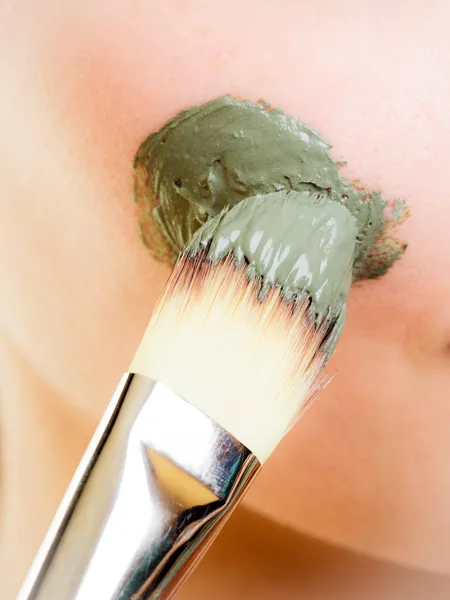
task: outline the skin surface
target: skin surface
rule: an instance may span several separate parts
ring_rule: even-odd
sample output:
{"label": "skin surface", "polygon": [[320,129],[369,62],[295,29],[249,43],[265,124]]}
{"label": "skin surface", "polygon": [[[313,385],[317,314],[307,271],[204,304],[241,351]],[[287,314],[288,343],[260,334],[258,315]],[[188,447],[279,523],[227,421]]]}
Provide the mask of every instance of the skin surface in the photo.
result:
{"label": "skin surface", "polygon": [[[234,589],[238,598],[281,600],[304,599],[337,600],[448,600],[450,592],[450,582],[448,577],[417,571],[361,556],[301,535],[293,530],[271,522],[256,513],[242,509],[232,515],[230,521],[206,556],[200,568],[196,570],[177,596],[175,600],[190,600],[194,598],[203,598],[205,589],[209,585],[214,591],[213,600],[228,600],[230,596],[229,589]],[[214,573],[215,581],[208,581],[208,575]],[[302,581],[295,588],[294,581]],[[241,535],[244,529],[246,536]]]}
{"label": "skin surface", "polygon": [[[382,279],[358,283],[351,289],[346,327],[329,367],[337,376],[278,448],[245,500],[247,508],[295,532],[307,533],[371,556],[435,573],[450,573],[450,481],[449,470],[450,306],[447,170],[450,133],[450,39],[438,33],[449,27],[450,7],[443,1],[395,3],[386,0],[301,3],[285,1],[214,2],[196,1],[110,3],[103,0],[66,4],[20,0],[2,6],[0,67],[2,92],[0,209],[1,447],[1,558],[4,598],[13,598],[84,448],[122,372],[128,367],[169,271],[152,259],[136,232],[131,166],[136,149],[149,131],[155,131],[182,108],[227,93],[253,98],[264,97],[333,139],[335,159],[347,158],[349,167],[342,172],[350,180],[358,176],[366,187],[407,199],[412,215],[400,230],[409,250]],[[302,569],[282,570],[264,586],[257,578],[267,571],[252,529],[239,528],[252,567],[250,580],[223,578],[231,597],[279,598],[279,589],[294,598],[302,588]],[[286,546],[267,542],[267,552],[302,563],[286,540]],[[210,597],[208,583],[224,573],[217,561],[204,576],[203,597]],[[340,589],[340,577],[323,568],[335,591]],[[229,556],[239,558],[230,545]]]}

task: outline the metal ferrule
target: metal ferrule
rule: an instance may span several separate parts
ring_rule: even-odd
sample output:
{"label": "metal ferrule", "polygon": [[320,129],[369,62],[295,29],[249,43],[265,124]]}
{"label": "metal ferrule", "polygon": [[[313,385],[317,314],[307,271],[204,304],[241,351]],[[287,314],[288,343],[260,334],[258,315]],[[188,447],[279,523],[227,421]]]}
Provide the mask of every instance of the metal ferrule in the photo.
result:
{"label": "metal ferrule", "polygon": [[250,451],[209,417],[174,393],[165,385],[140,375],[125,374],[78,468],[20,593],[19,600],[138,600],[152,598],[169,598],[212,541],[260,467],[260,463]]}

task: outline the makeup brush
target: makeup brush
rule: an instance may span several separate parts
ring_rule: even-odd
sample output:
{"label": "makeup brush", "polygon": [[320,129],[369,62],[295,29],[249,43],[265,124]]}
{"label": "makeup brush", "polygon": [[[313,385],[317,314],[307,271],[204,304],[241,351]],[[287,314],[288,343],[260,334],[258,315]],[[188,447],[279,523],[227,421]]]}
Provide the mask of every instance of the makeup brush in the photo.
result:
{"label": "makeup brush", "polygon": [[207,548],[267,458],[320,387],[325,366],[342,328],[357,233],[347,209],[313,194],[279,193],[251,198],[208,222],[195,236],[178,261],[132,363],[105,414],[64,499],[18,599],[23,600],[123,600],[170,597]]}

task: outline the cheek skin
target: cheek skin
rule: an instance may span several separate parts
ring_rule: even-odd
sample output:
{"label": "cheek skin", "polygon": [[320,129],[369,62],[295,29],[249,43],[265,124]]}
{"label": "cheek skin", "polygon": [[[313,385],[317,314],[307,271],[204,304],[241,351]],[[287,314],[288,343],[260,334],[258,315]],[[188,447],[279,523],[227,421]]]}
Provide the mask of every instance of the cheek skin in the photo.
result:
{"label": "cheek skin", "polygon": [[[450,408],[444,391],[449,385],[448,367],[411,363],[400,344],[388,338],[382,340],[366,339],[355,328],[351,317],[329,370],[336,370],[335,378],[283,442],[269,462],[247,497],[248,504],[257,510],[290,526],[338,544],[348,545],[357,550],[419,567],[448,572],[448,538],[441,533],[450,526],[446,507],[450,493],[450,482],[446,475],[446,464],[448,453],[448,424]],[[280,483],[279,489],[274,487],[275,479]]]}
{"label": "cheek skin", "polygon": [[[95,130],[91,140],[86,136],[86,146],[74,138],[57,107],[49,105],[41,82],[37,80],[25,108],[23,98],[17,98],[18,109],[10,129],[11,169],[6,169],[2,184],[9,200],[4,207],[7,226],[2,226],[2,241],[9,250],[7,260],[1,261],[1,276],[8,290],[1,300],[2,325],[8,335],[32,361],[34,368],[58,390],[81,408],[98,416],[121,374],[128,366],[168,273],[166,268],[153,262],[140,242],[133,212],[130,170],[131,156],[125,158],[122,172],[108,162],[96,141]],[[33,144],[17,145],[17,140],[28,139],[30,130],[34,132]],[[97,157],[90,163],[84,151],[85,146]],[[89,120],[80,134],[89,132]]]}
{"label": "cheek skin", "polygon": [[[275,12],[270,4],[231,2],[211,15],[205,3],[122,4],[111,9],[107,2],[89,2],[89,19],[76,3],[57,12],[27,7],[28,46],[15,56],[26,79],[14,97],[14,78],[5,89],[12,99],[8,175],[3,182],[7,196],[21,201],[5,204],[8,226],[2,228],[2,240],[15,251],[0,267],[10,293],[1,306],[9,321],[2,324],[44,375],[73,402],[98,415],[122,371],[126,369],[167,275],[165,268],[153,262],[138,239],[132,203],[131,162],[141,140],[183,107],[229,92],[256,100],[261,96],[300,118],[336,143],[333,156],[348,159],[347,177],[360,177],[365,184],[408,199],[413,215],[400,232],[410,245],[402,261],[383,280],[361,284],[352,290],[347,327],[329,369],[338,371],[335,379],[282,444],[245,500],[250,506],[292,526],[353,547],[425,567],[448,570],[450,527],[447,512],[450,484],[444,477],[449,449],[446,428],[450,415],[444,391],[450,383],[442,351],[450,322],[447,305],[450,246],[447,235],[446,165],[450,127],[446,105],[450,91],[441,71],[448,67],[446,39],[435,35],[443,18],[438,3],[422,15],[381,2],[370,8],[345,1],[337,15],[319,1],[311,12],[287,1],[283,11]],[[34,147],[17,142],[33,135]],[[419,21],[421,44],[416,43]]]}

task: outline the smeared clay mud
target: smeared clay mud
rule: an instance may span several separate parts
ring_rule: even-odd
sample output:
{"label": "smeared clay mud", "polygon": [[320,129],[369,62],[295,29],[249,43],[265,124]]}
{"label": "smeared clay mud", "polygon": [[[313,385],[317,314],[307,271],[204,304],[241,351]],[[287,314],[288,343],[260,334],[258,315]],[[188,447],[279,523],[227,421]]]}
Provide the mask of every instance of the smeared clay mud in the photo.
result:
{"label": "smeared clay mud", "polygon": [[[342,176],[338,164],[330,155],[330,144],[315,131],[296,119],[263,103],[253,103],[224,96],[200,106],[195,106],[178,114],[157,132],[151,134],[139,148],[134,164],[135,192],[142,238],[155,257],[172,265],[188,243],[191,252],[207,241],[215,261],[230,250],[240,260],[247,260],[254,275],[262,277],[266,285],[280,285],[286,294],[304,292],[310,294],[317,313],[343,321],[348,290],[351,282],[383,275],[402,254],[406,246],[393,236],[396,226],[408,214],[405,203],[397,199],[390,208],[379,192],[369,192],[356,186]],[[203,225],[203,230],[192,240],[195,233]]]}

